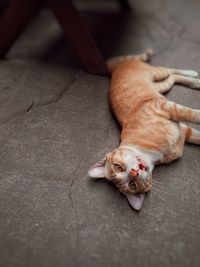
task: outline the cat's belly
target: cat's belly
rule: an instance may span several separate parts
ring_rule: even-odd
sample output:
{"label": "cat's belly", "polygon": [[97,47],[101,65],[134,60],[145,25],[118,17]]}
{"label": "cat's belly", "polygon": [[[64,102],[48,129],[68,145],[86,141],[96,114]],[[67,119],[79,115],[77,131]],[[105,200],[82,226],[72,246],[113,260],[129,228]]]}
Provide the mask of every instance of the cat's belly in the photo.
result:
{"label": "cat's belly", "polygon": [[[130,78],[128,82],[127,79],[121,80],[116,82],[116,85],[112,84],[110,92],[110,102],[113,110],[120,124],[122,125],[127,119],[134,120],[136,113],[142,113],[137,115],[141,116],[140,115],[143,113],[143,109],[145,109],[146,103],[153,99],[158,97],[160,98],[161,97],[157,91],[153,89],[151,83],[146,83],[145,81],[141,81],[131,78],[133,79]],[[140,110],[140,112],[137,111]]]}
{"label": "cat's belly", "polygon": [[154,150],[158,151],[163,154],[163,156],[174,154],[177,148],[177,145],[181,137],[180,127],[179,123],[174,122],[159,118],[157,121],[153,120],[146,121],[142,123],[134,123],[133,127],[124,128],[121,135],[122,142],[134,144],[140,147],[147,149]]}
{"label": "cat's belly", "polygon": [[160,163],[168,163],[181,157],[183,153],[183,149],[185,142],[185,135],[183,131],[181,131],[181,128],[179,123],[175,123],[171,122],[170,131],[169,133],[170,135],[168,139],[168,146],[166,141],[166,146],[164,150],[163,157],[163,162]]}

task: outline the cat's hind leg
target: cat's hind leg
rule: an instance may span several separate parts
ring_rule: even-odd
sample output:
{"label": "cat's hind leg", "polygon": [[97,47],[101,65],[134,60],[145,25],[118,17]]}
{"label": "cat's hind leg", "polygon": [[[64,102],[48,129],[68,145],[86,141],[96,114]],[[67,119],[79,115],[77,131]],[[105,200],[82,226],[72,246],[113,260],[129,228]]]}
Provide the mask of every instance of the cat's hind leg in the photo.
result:
{"label": "cat's hind leg", "polygon": [[180,136],[176,144],[173,148],[173,149],[167,152],[165,156],[164,154],[163,160],[159,162],[159,164],[168,163],[179,158],[183,155],[184,146],[185,142],[188,142],[194,144],[200,145],[200,131],[197,130],[186,125],[182,123],[180,123]]}
{"label": "cat's hind leg", "polygon": [[198,72],[197,72],[193,70],[187,70],[172,68],[163,68],[170,74],[176,74],[189,77],[194,77],[194,78],[198,77]]}
{"label": "cat's hind leg", "polygon": [[165,80],[158,82],[155,83],[155,85],[158,91],[163,94],[164,93],[168,92],[172,87],[173,85],[177,83],[177,84],[181,84],[189,87],[195,89],[200,89],[200,79],[191,77],[188,77],[180,75],[174,74],[170,74]]}
{"label": "cat's hind leg", "polygon": [[182,123],[180,123],[180,136],[177,142],[177,143],[170,152],[167,152],[167,155],[165,155],[162,163],[168,163],[179,158],[183,155],[183,151],[185,142],[188,142],[194,144],[200,145],[200,131],[197,130],[186,125]]}
{"label": "cat's hind leg", "polygon": [[162,116],[170,120],[180,122],[184,121],[187,122],[200,124],[200,110],[196,109],[194,109],[178,104],[175,103],[166,99],[161,98],[157,98],[159,99],[156,99],[154,104],[155,106],[155,110]]}
{"label": "cat's hind leg", "polygon": [[195,78],[196,78],[198,77],[198,73],[196,71],[192,70],[186,70],[171,68],[159,67],[155,67],[151,66],[152,78],[154,82],[158,82],[163,80],[167,78],[171,75],[178,75],[186,77]]}
{"label": "cat's hind leg", "polygon": [[137,60],[138,59],[142,61],[145,62],[149,61],[154,54],[154,53],[153,49],[149,48],[147,48],[144,52],[140,54],[135,56]]}
{"label": "cat's hind leg", "polygon": [[200,131],[197,130],[193,128],[182,123],[181,122],[181,127],[185,134],[185,141],[193,144],[197,144],[200,145]]}

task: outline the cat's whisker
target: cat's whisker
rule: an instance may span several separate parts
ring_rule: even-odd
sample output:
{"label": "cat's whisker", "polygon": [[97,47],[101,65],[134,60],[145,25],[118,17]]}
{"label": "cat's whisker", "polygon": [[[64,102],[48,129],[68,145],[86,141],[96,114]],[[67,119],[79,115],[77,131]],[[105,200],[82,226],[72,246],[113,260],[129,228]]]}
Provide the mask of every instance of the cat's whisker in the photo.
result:
{"label": "cat's whisker", "polygon": [[155,187],[156,187],[162,190],[162,189],[165,190],[165,187],[162,185],[153,183],[152,186]]}
{"label": "cat's whisker", "polygon": [[153,192],[153,190],[158,192],[162,194],[165,194],[166,196],[167,192],[154,186],[152,190]]}
{"label": "cat's whisker", "polygon": [[152,191],[152,195],[156,195],[158,197],[163,201],[165,201],[165,200],[159,192],[159,195],[157,191],[155,192],[156,191]]}
{"label": "cat's whisker", "polygon": [[164,184],[161,182],[156,180],[152,180],[152,183],[160,184]]}
{"label": "cat's whisker", "polygon": [[161,188],[164,188],[164,185],[161,183],[153,182],[152,185],[155,186],[155,185]]}
{"label": "cat's whisker", "polygon": [[162,190],[162,189],[165,190],[165,187],[163,185],[154,183],[151,185],[154,187],[156,187]]}
{"label": "cat's whisker", "polygon": [[166,188],[162,185],[160,184],[153,183],[152,186],[160,189],[165,191]]}
{"label": "cat's whisker", "polygon": [[152,186],[164,191],[166,191],[166,188],[163,186],[159,184],[153,184]]}
{"label": "cat's whisker", "polygon": [[160,193],[161,194],[167,195],[167,192],[165,190],[158,188],[154,186],[152,189],[153,190]]}
{"label": "cat's whisker", "polygon": [[154,185],[153,187],[152,185],[152,192],[154,190],[155,191],[166,194],[167,192],[165,190]]}

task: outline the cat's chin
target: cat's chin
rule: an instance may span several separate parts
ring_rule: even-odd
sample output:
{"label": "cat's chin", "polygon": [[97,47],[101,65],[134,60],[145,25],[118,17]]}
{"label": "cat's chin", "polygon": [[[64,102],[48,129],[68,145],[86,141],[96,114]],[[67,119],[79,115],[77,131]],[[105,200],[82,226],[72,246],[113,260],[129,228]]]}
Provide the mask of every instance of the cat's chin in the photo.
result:
{"label": "cat's chin", "polygon": [[136,211],[140,211],[143,205],[144,200],[145,196],[145,193],[136,193],[138,194],[125,193],[125,195],[127,199],[130,204]]}

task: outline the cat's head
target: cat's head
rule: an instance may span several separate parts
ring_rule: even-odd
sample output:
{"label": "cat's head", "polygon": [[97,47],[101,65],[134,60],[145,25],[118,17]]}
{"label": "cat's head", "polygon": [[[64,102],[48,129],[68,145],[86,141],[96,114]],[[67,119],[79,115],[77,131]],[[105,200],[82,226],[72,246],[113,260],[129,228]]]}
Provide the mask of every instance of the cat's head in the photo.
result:
{"label": "cat's head", "polygon": [[127,148],[118,148],[107,154],[103,160],[98,162],[91,167],[88,172],[89,176],[95,178],[106,178],[111,181],[113,181],[118,188],[127,198],[132,207],[137,210],[141,210],[144,199],[145,192],[149,191],[152,185],[152,170],[153,168],[147,158],[136,150],[134,151]]}

